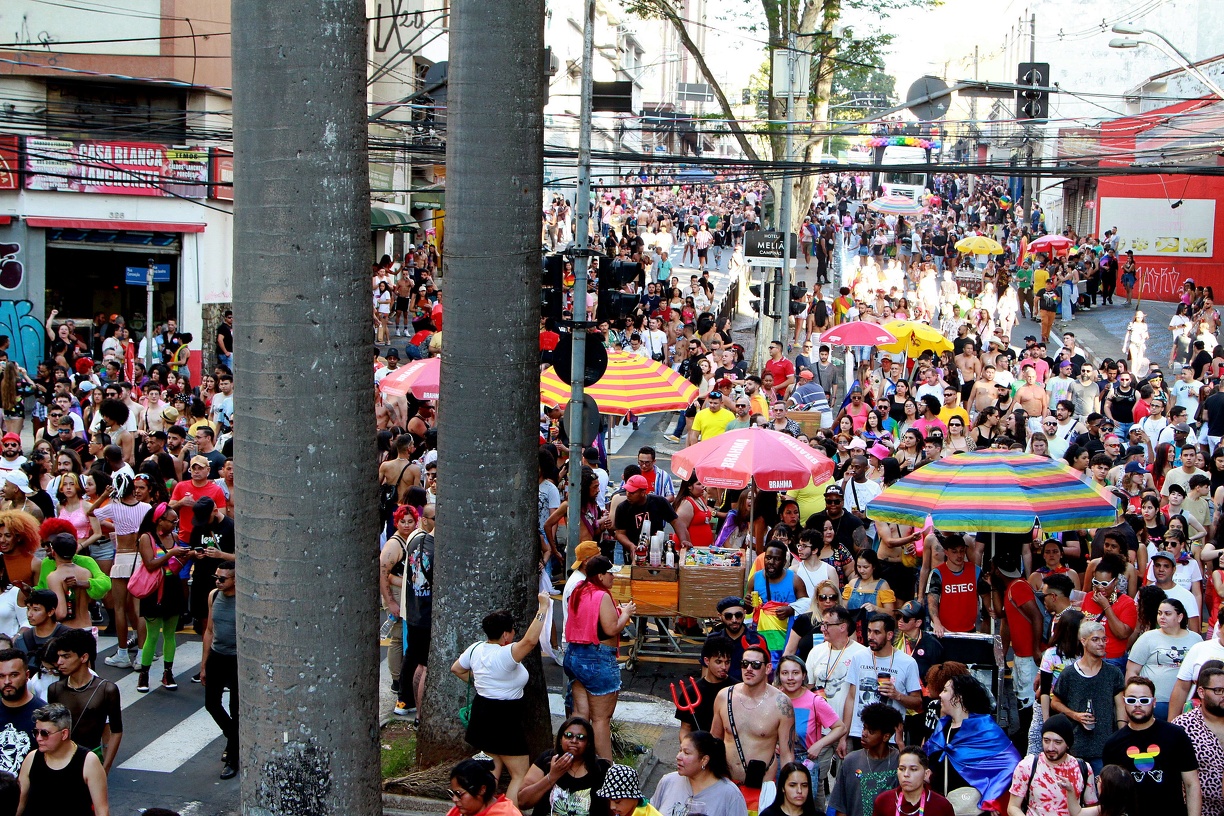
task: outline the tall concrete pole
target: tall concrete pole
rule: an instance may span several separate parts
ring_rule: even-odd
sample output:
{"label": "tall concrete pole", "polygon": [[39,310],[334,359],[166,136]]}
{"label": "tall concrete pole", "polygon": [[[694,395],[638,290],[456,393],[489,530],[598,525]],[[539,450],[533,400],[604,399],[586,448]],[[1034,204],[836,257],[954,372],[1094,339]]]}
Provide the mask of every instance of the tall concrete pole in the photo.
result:
{"label": "tall concrete pole", "polygon": [[567,546],[563,555],[565,565],[572,564],[575,551],[581,540],[581,509],[585,497],[581,497],[581,476],[583,464],[583,451],[584,373],[586,362],[586,293],[589,267],[589,222],[591,187],[591,155],[593,87],[594,35],[596,5],[595,0],[585,0],[583,39],[583,66],[580,88],[580,120],[577,189],[575,200],[575,231],[574,246],[578,251],[574,260],[575,278],[573,293],[571,377],[571,399],[568,412],[570,449],[568,473]]}
{"label": "tall concrete pole", "polygon": [[370,225],[365,85],[367,48],[364,4],[311,0],[292,3],[236,0],[232,4],[235,161],[234,258],[237,556],[239,683],[241,690],[241,811],[248,816],[341,816],[381,813],[377,706],[378,621],[375,423],[371,396]]}
{"label": "tall concrete pole", "polygon": [[[540,555],[537,514],[539,375],[538,361],[541,278],[540,238],[543,190],[544,0],[490,3],[485,0],[456,0],[451,4],[448,91],[446,248],[443,254],[446,310],[439,407],[439,497],[433,583],[433,627],[426,693],[421,708],[417,761],[427,766],[471,754],[454,709],[466,690],[448,669],[464,648],[485,637],[478,626],[483,616],[502,607],[511,609],[522,633],[537,605]],[[550,742],[551,726],[538,651],[525,661],[530,673],[524,726],[533,756]]]}
{"label": "tall concrete pole", "polygon": [[[779,228],[782,233],[782,253],[781,266],[775,274],[774,309],[779,318],[773,323],[772,339],[783,343],[784,351],[789,324],[789,313],[791,273],[790,259],[791,249],[792,205],[794,180],[788,165],[782,178],[782,192],[780,205]],[[785,131],[783,161],[789,165],[792,155],[792,129],[795,88],[796,35],[791,31],[787,36],[787,70],[785,104]],[[758,360],[758,364],[763,364],[763,360]]]}

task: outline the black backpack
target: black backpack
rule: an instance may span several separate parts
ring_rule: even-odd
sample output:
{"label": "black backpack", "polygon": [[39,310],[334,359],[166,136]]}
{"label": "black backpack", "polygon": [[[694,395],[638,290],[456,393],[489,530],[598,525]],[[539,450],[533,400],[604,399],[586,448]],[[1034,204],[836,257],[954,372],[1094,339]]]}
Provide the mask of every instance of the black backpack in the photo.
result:
{"label": "black backpack", "polygon": [[[1029,802],[1032,784],[1041,755],[1040,751],[1034,758],[1024,796],[1019,806],[1022,813],[1027,814],[1027,807]],[[1084,785],[1083,789],[1079,792],[1079,804],[1084,807],[1084,800],[1091,776],[1091,772],[1088,765],[1084,760],[1076,758]]]}

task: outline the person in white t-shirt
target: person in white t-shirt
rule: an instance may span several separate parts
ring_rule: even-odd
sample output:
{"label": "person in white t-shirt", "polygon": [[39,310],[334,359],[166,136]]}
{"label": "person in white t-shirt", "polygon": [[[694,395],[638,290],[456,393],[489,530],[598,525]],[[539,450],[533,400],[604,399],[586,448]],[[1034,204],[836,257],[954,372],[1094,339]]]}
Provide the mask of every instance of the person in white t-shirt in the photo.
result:
{"label": "person in white t-shirt", "polygon": [[471,681],[474,688],[466,737],[467,742],[494,758],[496,779],[504,766],[512,777],[506,793],[510,801],[517,801],[518,793],[530,766],[526,737],[526,720],[522,702],[523,690],[529,679],[528,672],[522,662],[538,644],[551,599],[547,592],[538,594],[538,609],[522,639],[515,641],[514,620],[509,610],[499,610],[483,617],[482,627],[489,640],[472,644],[452,665],[451,672],[462,680]]}
{"label": "person in white t-shirt", "polygon": [[1224,628],[1218,627],[1215,636],[1210,639],[1191,646],[1183,658],[1170,699],[1169,708],[1169,716],[1170,720],[1181,714],[1186,703],[1192,692],[1203,664],[1211,660],[1224,661]]}

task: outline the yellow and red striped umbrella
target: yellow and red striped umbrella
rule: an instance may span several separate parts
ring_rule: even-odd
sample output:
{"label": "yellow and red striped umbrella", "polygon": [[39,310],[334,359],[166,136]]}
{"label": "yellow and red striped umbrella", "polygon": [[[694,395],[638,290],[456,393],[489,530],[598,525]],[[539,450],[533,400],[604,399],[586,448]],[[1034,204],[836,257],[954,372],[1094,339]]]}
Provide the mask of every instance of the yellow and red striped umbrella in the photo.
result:
{"label": "yellow and red striped umbrella", "polygon": [[[595,400],[603,414],[622,416],[630,412],[638,415],[686,409],[697,397],[699,388],[665,365],[648,358],[623,352],[609,352],[607,370],[598,382],[585,389]],[[561,381],[549,367],[541,375],[541,401],[547,404],[565,405],[572,395],[570,385]]]}

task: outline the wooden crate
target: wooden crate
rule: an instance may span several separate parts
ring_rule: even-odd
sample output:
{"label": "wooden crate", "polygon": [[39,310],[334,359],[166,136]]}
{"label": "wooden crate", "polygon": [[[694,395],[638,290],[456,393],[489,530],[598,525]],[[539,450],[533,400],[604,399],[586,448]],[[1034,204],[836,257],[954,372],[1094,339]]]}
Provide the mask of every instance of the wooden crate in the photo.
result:
{"label": "wooden crate", "polygon": [[717,617],[717,604],[722,598],[730,596],[742,597],[745,583],[746,573],[744,567],[731,567],[696,565],[685,565],[680,568],[678,610],[681,615],[699,618]]}
{"label": "wooden crate", "polygon": [[788,411],[787,416],[799,424],[803,433],[812,438],[822,426],[823,413],[815,411]]}
{"label": "wooden crate", "polygon": [[632,599],[631,584],[631,579],[628,571],[622,569],[619,573],[614,575],[614,580],[611,592],[614,601],[618,604],[623,604],[628,602]]}
{"label": "wooden crate", "polygon": [[634,579],[631,583],[632,598],[637,607],[636,614],[642,616],[673,617],[677,615],[679,582],[670,582],[658,580],[640,580]]}

